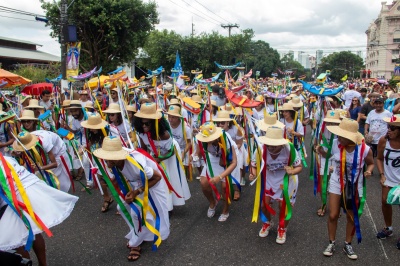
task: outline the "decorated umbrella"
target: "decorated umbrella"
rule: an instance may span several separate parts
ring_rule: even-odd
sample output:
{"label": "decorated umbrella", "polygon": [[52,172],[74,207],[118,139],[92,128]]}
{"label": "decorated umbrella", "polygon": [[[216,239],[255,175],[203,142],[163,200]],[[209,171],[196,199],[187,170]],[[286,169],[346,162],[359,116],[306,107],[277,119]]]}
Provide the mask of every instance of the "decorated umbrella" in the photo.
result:
{"label": "decorated umbrella", "polygon": [[378,79],[377,82],[378,83],[386,85],[389,83],[385,80],[383,79]]}
{"label": "decorated umbrella", "polygon": [[[90,89],[92,90],[97,88],[99,84],[98,85],[100,79],[100,87],[102,87],[108,82],[105,82],[106,80],[110,78],[110,76],[102,75],[100,77],[96,77],[89,80],[87,83]],[[115,85],[113,82],[111,87],[112,89]]]}
{"label": "decorated umbrella", "polygon": [[6,88],[11,87],[18,85],[23,85],[27,84],[31,82],[32,81],[16,74],[10,72],[3,69],[0,69],[0,80],[3,80],[8,83],[2,88]]}
{"label": "decorated umbrella", "polygon": [[45,90],[52,91],[53,87],[53,84],[51,83],[36,83],[38,84],[34,84],[23,87],[25,88],[20,92],[30,95],[34,96],[38,96]]}

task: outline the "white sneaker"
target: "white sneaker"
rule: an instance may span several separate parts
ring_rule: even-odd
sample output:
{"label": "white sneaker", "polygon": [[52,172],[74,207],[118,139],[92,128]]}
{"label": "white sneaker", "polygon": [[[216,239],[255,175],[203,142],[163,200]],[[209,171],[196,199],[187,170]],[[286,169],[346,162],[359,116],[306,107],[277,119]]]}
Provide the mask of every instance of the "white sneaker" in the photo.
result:
{"label": "white sneaker", "polygon": [[197,176],[196,179],[199,180],[202,178],[199,176]]}
{"label": "white sneaker", "polygon": [[330,243],[324,251],[323,254],[324,256],[331,257],[333,254],[335,250],[335,243]]}
{"label": "white sneaker", "polygon": [[261,238],[267,237],[272,226],[272,222],[266,222],[268,223],[263,223],[261,230],[259,232],[259,237],[263,237]]}
{"label": "white sneaker", "polygon": [[216,205],[213,209],[209,208],[208,207],[207,216],[208,218],[212,218],[215,214]]}
{"label": "white sneaker", "polygon": [[276,239],[276,243],[280,244],[284,244],[286,241],[286,228],[279,228],[278,230],[278,234]]}

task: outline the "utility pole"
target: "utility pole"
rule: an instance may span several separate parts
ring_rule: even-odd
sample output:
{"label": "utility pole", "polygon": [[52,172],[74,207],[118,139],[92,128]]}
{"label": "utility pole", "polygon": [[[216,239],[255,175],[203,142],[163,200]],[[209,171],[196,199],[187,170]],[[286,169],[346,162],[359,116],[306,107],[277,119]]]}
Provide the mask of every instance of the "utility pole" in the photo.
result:
{"label": "utility pole", "polygon": [[229,37],[231,37],[231,28],[239,28],[239,25],[237,24],[226,24],[228,25],[221,24],[221,27],[224,28],[228,28],[229,33]]}
{"label": "utility pole", "polygon": [[60,7],[60,34],[61,54],[61,69],[62,79],[66,79],[66,61],[67,51],[65,35],[67,25],[68,21],[68,16],[67,12],[68,8],[67,0],[61,0]]}
{"label": "utility pole", "polygon": [[195,24],[193,22],[193,16],[192,19],[192,30],[191,37],[194,37],[195,29],[194,28]]}

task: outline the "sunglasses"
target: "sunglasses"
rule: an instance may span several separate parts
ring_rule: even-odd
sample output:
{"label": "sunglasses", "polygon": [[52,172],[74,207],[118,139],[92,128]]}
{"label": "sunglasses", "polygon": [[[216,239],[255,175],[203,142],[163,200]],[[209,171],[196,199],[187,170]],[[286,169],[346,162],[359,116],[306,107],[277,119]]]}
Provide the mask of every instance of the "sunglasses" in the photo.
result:
{"label": "sunglasses", "polygon": [[216,122],[217,125],[221,124],[225,124],[225,121],[220,121]]}
{"label": "sunglasses", "polygon": [[117,114],[111,114],[113,113],[107,115],[111,116],[115,116]]}
{"label": "sunglasses", "polygon": [[390,131],[396,131],[394,130],[400,129],[400,127],[392,125],[388,125],[388,129],[392,130]]}
{"label": "sunglasses", "polygon": [[149,122],[142,122],[142,126],[150,127],[151,125],[151,123]]}

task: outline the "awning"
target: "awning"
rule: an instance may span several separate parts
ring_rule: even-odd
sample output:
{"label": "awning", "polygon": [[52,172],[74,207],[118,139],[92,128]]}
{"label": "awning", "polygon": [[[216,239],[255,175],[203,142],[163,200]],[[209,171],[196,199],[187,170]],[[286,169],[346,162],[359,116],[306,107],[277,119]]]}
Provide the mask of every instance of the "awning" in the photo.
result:
{"label": "awning", "polygon": [[41,91],[47,90],[51,92],[52,92],[53,84],[51,83],[36,83],[38,84],[34,84],[23,87],[25,88],[20,92],[30,95],[39,95],[43,92]]}
{"label": "awning", "polygon": [[3,69],[0,69],[0,80],[3,80],[9,83],[2,88],[7,88],[19,85],[22,85],[27,84],[31,82],[32,81],[16,74],[10,72]]}

